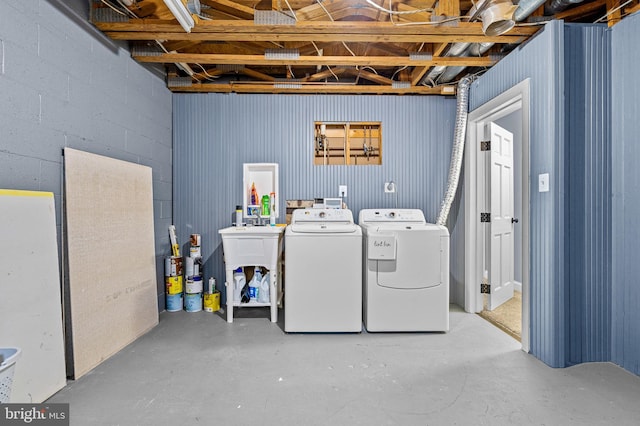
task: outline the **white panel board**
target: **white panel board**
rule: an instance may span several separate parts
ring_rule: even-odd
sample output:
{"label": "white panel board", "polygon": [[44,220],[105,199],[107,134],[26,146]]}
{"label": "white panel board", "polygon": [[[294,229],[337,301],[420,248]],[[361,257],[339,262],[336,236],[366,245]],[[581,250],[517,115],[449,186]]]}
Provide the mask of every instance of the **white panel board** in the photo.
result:
{"label": "white panel board", "polygon": [[69,277],[69,326],[72,370],[69,374],[78,378],[158,324],[153,216],[152,170],[148,167],[71,149],[65,147],[65,191]]}
{"label": "white panel board", "polygon": [[15,403],[41,403],[66,385],[63,327],[54,200],[53,194],[48,192],[18,191],[0,189],[0,307],[0,347],[19,347],[23,352],[16,364],[11,399]]}

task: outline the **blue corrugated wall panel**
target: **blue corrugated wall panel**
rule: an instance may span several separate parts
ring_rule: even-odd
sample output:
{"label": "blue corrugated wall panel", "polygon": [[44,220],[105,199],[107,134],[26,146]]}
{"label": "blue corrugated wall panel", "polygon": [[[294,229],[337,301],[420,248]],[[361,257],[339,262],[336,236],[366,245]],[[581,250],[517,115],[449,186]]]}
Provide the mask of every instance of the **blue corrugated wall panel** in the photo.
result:
{"label": "blue corrugated wall panel", "polygon": [[[471,85],[470,112],[523,80],[530,78],[531,101],[530,110],[530,173],[532,177],[530,187],[530,352],[551,366],[560,367],[565,365],[564,343],[565,339],[564,318],[565,303],[563,254],[564,250],[564,118],[562,112],[564,108],[564,34],[562,21],[551,21],[536,37],[510,54]],[[537,192],[537,176],[542,173],[550,173],[550,191],[542,193]]]}
{"label": "blue corrugated wall panel", "polygon": [[566,304],[565,318],[567,333],[566,346],[567,364],[573,364],[591,361],[609,361],[611,357],[611,183],[610,82],[610,33],[605,26],[569,24],[565,26],[565,67],[566,159],[565,260]]}
{"label": "blue corrugated wall panel", "polygon": [[613,256],[612,303],[612,357],[613,361],[636,374],[640,374],[640,263],[638,255],[640,251],[640,228],[637,221],[640,216],[640,134],[640,87],[637,80],[637,71],[640,67],[640,57],[637,46],[640,39],[640,13],[628,17],[612,28],[612,180],[613,196],[612,219],[612,252]]}
{"label": "blue corrugated wall panel", "polygon": [[[218,230],[230,225],[235,206],[242,203],[242,163],[274,162],[279,164],[280,194],[277,194],[280,212],[285,212],[285,200],[337,196],[338,184],[348,185],[347,205],[356,214],[363,208],[390,207],[395,206],[395,197],[382,191],[384,182],[391,180],[397,182],[398,207],[423,209],[429,222],[435,221],[446,186],[452,142],[456,100],[450,97],[374,96],[190,94],[175,94],[174,99],[174,216],[180,241],[186,242],[190,233],[202,233],[202,248],[206,278],[214,276],[222,290],[224,278],[222,248]],[[314,146],[314,121],[382,121],[383,164],[379,166],[313,166],[312,161]],[[454,261],[463,263],[463,257]]]}

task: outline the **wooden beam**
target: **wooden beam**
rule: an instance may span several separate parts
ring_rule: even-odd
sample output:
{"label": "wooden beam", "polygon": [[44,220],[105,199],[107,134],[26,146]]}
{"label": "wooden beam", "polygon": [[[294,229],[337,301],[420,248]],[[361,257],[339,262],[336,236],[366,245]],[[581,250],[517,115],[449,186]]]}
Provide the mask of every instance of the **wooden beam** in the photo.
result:
{"label": "wooden beam", "polygon": [[[184,40],[197,42],[202,41],[259,41],[266,42],[270,41],[279,42],[358,42],[387,43],[391,42],[400,43],[438,43],[447,45],[449,43],[478,43],[489,42],[499,44],[518,44],[523,42],[530,36],[514,35],[506,35],[490,37],[482,35],[464,35],[460,34],[438,35],[423,35],[409,34],[388,36],[390,35],[346,34],[284,34],[276,32],[255,34],[251,33],[222,33],[148,32],[122,32],[106,31],[107,36],[115,40],[143,41],[154,40],[164,40],[179,41]],[[539,28],[529,31],[532,36]]]}
{"label": "wooden beam", "polygon": [[[611,27],[619,22],[622,18],[621,10],[619,9],[614,12],[610,13],[607,17],[607,21],[608,27]],[[606,0],[606,9],[608,13],[616,8],[620,5],[620,0]]]}
{"label": "wooden beam", "polygon": [[393,81],[389,78],[376,74],[372,72],[361,69],[351,68],[347,70],[347,73],[367,80],[376,83],[383,85],[392,85]]}
{"label": "wooden beam", "polygon": [[459,0],[445,0],[443,1],[439,1],[435,9],[435,15],[443,15],[447,17],[457,17],[461,15],[460,8],[460,4]]}
{"label": "wooden beam", "polygon": [[563,20],[570,20],[584,15],[605,7],[606,0],[598,0],[591,2],[587,3],[556,14],[554,15],[554,19]]}
{"label": "wooden beam", "polygon": [[449,91],[443,91],[441,87],[434,88],[423,86],[418,86],[400,89],[389,86],[373,85],[325,84],[301,84],[296,88],[294,82],[290,83],[292,87],[277,86],[277,84],[251,83],[233,83],[208,83],[196,84],[186,87],[173,87],[169,86],[169,89],[175,92],[195,92],[218,93],[272,93],[313,94],[387,94],[410,95],[432,95],[455,94],[455,90],[451,90],[452,86],[448,86]]}
{"label": "wooden beam", "polygon": [[[426,73],[430,67],[415,67],[411,73],[410,77],[411,85],[417,85],[421,81],[423,77]],[[433,53],[432,53],[434,57],[439,57],[444,51],[449,44],[447,43],[440,43],[433,47]]]}
{"label": "wooden beam", "polygon": [[625,15],[631,14],[636,12],[640,11],[640,3],[636,4],[636,5],[625,8]]}
{"label": "wooden beam", "polygon": [[237,3],[233,1],[227,0],[200,0],[202,4],[209,6],[214,9],[237,17],[241,19],[252,20],[254,19],[254,9]]}
{"label": "wooden beam", "polygon": [[[173,33],[177,36],[181,33],[197,36],[205,34],[238,34],[244,37],[269,34],[275,37],[287,35],[311,35],[316,38],[334,35],[360,35],[364,34],[372,36],[448,36],[452,37],[469,36],[483,36],[482,24],[478,22],[461,22],[457,26],[435,25],[415,25],[401,26],[386,22],[346,21],[326,22],[318,22],[299,21],[294,25],[255,25],[252,21],[240,20],[236,21],[226,20],[202,20],[193,29],[191,33],[185,33],[181,26],[174,21],[142,19],[133,19],[126,22],[97,22],[93,23],[103,32],[156,33]],[[521,36],[528,37],[537,32],[538,28],[526,26],[516,26],[503,36],[495,37],[496,41],[508,36]],[[495,39],[486,37],[487,41]]]}
{"label": "wooden beam", "polygon": [[244,67],[240,72],[243,74],[256,79],[259,80],[272,82],[276,80],[276,78],[271,76],[249,68]]}
{"label": "wooden beam", "polygon": [[328,69],[309,76],[301,79],[302,82],[314,82],[321,81],[327,79],[331,79],[331,80],[335,79],[334,75],[337,76],[345,73],[350,69],[345,67],[336,67]]}
{"label": "wooden beam", "polygon": [[441,43],[433,47],[433,53],[432,51],[433,56],[441,56],[444,51],[448,45],[448,43]]}
{"label": "wooden beam", "polygon": [[[431,20],[432,13],[428,12],[419,12],[417,13],[398,15],[399,21],[412,22],[430,22]],[[396,3],[397,11],[404,12],[420,10],[419,8],[414,7],[407,5],[403,3]]]}
{"label": "wooden beam", "polygon": [[219,76],[225,73],[225,72],[219,69],[215,68],[211,69],[205,71],[207,72],[199,72],[195,73],[192,77],[200,82],[203,80],[207,80],[209,78]]}
{"label": "wooden beam", "polygon": [[413,60],[408,57],[373,56],[300,56],[296,59],[267,59],[262,55],[205,54],[173,53],[149,56],[133,56],[138,62],[149,63],[188,63],[211,64],[236,64],[266,66],[280,66],[284,65],[297,66],[315,66],[319,65],[336,66],[386,66],[390,67],[413,66],[461,66],[490,67],[497,61],[489,57],[438,57],[430,59]]}

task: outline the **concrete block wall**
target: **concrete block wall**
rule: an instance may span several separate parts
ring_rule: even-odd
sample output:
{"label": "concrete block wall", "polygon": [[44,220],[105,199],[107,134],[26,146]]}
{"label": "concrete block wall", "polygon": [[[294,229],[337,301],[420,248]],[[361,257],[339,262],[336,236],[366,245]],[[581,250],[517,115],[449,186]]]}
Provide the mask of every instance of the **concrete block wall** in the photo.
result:
{"label": "concrete block wall", "polygon": [[163,257],[169,253],[168,227],[172,222],[172,97],[163,80],[131,59],[128,51],[99,34],[89,32],[45,0],[2,0],[0,4],[0,188],[49,191],[55,194],[58,240],[62,237],[63,148],[68,147],[148,166],[153,170],[154,214],[159,308],[164,309]]}

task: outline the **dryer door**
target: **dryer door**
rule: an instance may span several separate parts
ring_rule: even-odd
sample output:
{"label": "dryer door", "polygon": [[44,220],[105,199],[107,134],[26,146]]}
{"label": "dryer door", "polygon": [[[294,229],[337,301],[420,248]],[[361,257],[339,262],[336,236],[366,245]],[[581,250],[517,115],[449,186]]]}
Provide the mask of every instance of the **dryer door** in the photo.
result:
{"label": "dryer door", "polygon": [[443,280],[441,268],[442,262],[441,231],[433,229],[416,230],[415,227],[408,227],[412,229],[395,229],[394,233],[396,237],[396,256],[394,260],[368,260],[369,268],[376,267],[377,285],[385,287],[399,289],[416,289],[434,287],[442,284]]}

